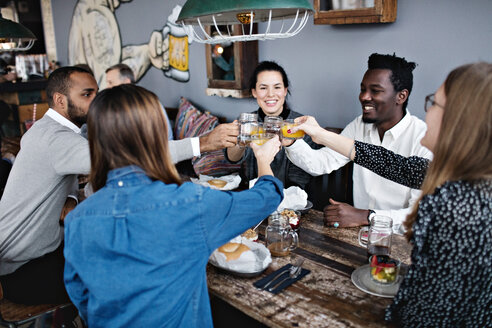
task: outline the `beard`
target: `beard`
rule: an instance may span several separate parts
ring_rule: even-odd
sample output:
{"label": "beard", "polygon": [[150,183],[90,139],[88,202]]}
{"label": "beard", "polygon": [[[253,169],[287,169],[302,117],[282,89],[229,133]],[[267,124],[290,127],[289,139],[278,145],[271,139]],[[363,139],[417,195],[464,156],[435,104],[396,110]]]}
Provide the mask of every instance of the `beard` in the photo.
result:
{"label": "beard", "polygon": [[378,120],[374,118],[370,118],[362,116],[362,119],[363,123],[377,123],[378,121]]}
{"label": "beard", "polygon": [[67,113],[71,122],[80,127],[81,126],[86,123],[87,119],[87,114],[82,108],[75,105],[69,97],[68,99],[68,109]]}

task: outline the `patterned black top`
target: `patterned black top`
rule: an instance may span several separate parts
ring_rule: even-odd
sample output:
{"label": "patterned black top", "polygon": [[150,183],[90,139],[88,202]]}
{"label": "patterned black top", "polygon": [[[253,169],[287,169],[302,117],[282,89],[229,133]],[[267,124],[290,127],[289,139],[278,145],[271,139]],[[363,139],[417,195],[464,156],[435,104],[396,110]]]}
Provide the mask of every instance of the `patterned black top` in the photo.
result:
{"label": "patterned black top", "polygon": [[425,177],[428,166],[430,161],[428,159],[416,156],[409,157],[405,157],[395,153],[383,147],[365,143],[359,141],[355,141],[355,145],[356,155],[354,159],[355,163],[362,166],[387,179],[414,189],[419,189]]}
{"label": "patterned black top", "polygon": [[[492,327],[492,179],[472,182],[462,181],[449,181],[437,188],[433,194],[424,196],[420,202],[417,219],[413,227],[411,265],[393,302],[386,312],[386,320],[395,322],[400,327]],[[417,158],[405,158],[375,146],[356,142],[356,163],[383,175],[397,182],[405,181],[405,184],[418,187],[423,179],[429,161]]]}

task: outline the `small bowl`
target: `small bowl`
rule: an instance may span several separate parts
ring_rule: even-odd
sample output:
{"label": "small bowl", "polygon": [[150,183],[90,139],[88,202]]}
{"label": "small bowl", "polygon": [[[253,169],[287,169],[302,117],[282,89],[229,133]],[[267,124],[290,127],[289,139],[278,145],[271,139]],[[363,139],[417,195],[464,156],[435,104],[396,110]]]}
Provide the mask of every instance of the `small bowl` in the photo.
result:
{"label": "small bowl", "polygon": [[370,274],[373,281],[377,283],[385,285],[389,285],[394,284],[397,280],[399,273],[401,264],[400,260],[393,256],[393,257],[388,256],[384,255],[373,255],[369,258],[370,270]]}

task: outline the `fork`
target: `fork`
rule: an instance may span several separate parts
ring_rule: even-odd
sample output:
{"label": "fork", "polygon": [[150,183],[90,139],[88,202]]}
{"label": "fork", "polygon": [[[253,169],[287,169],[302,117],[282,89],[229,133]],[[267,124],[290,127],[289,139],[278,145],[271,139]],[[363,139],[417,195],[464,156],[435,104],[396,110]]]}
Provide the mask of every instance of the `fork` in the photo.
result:
{"label": "fork", "polygon": [[260,289],[266,290],[268,286],[269,286],[278,278],[288,271],[293,270],[293,268],[301,265],[304,261],[304,259],[298,258],[293,266],[287,270],[285,269],[280,272],[273,278],[267,283],[262,287]]}
{"label": "fork", "polygon": [[[304,261],[304,258],[298,258],[296,261],[295,265],[292,266],[289,270],[289,275],[278,282],[272,287],[268,288],[268,291],[272,291],[278,287],[284,282],[289,279],[294,279],[298,277],[302,270],[302,265]],[[273,279],[266,285],[263,288],[264,290],[276,279]]]}
{"label": "fork", "polygon": [[279,287],[283,283],[289,279],[294,279],[298,277],[302,271],[302,267],[301,266],[304,260],[303,258],[300,265],[295,267],[295,269],[294,270],[294,266],[290,269],[288,278],[287,276],[279,282],[274,285],[274,286],[269,288],[268,291],[272,292],[274,290]]}

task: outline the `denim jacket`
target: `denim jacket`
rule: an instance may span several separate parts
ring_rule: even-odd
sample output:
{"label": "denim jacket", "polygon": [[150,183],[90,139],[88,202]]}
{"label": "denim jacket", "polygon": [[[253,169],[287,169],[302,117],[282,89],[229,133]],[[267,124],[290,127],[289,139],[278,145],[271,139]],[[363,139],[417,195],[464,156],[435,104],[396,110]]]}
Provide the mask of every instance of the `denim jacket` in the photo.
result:
{"label": "denim jacket", "polygon": [[65,219],[65,283],[68,294],[89,327],[212,327],[212,321],[206,279],[206,264],[212,251],[257,223],[275,210],[283,197],[283,186],[279,180],[271,176],[261,177],[252,189],[240,192],[222,192],[190,183],[184,183],[180,186],[151,180],[139,167],[129,166],[109,171],[106,185],[74,209]]}

